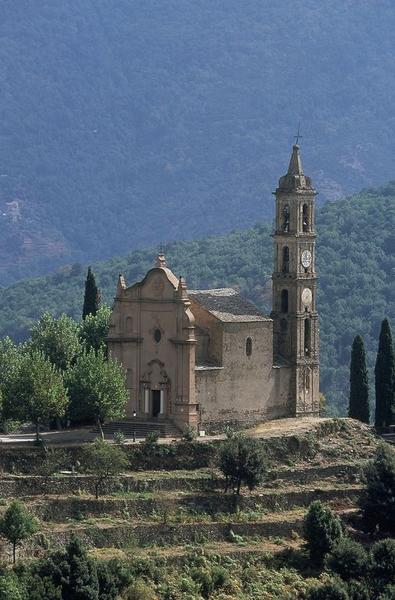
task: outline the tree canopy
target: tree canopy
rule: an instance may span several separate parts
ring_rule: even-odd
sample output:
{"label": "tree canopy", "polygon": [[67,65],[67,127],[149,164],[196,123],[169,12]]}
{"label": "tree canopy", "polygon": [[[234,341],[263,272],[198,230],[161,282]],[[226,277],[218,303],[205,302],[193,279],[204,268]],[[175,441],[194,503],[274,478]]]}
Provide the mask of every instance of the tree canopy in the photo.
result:
{"label": "tree canopy", "polygon": [[77,421],[91,420],[93,416],[99,425],[105,421],[123,417],[128,397],[125,385],[125,371],[117,362],[111,359],[107,360],[104,351],[100,349],[96,352],[92,349],[81,354],[76,360],[75,365],[67,372],[66,380],[70,398],[70,406],[69,413],[72,420]]}

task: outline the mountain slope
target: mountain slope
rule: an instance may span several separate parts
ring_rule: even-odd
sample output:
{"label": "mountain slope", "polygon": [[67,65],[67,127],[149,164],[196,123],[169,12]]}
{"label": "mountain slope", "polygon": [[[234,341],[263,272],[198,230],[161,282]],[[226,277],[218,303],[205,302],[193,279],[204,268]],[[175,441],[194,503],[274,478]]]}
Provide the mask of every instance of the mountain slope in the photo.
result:
{"label": "mountain slope", "polygon": [[395,125],[392,37],[395,26],[395,13],[392,0],[382,0],[379,11],[373,2],[333,0],[329,3],[256,0],[182,0],[116,0],[65,2],[61,0],[2,0],[0,8],[0,117],[0,285],[66,262],[96,260],[163,241],[226,232],[235,227],[246,227],[272,214],[271,192],[287,164],[293,132],[301,118],[306,172],[312,176],[322,198],[334,198],[393,177],[393,137],[387,134]]}
{"label": "mountain slope", "polygon": [[[321,387],[333,411],[344,412],[347,403],[350,349],[353,338],[358,333],[364,335],[372,380],[372,372],[381,320],[387,315],[395,327],[395,182],[377,190],[367,190],[353,197],[334,203],[328,203],[317,212],[318,247],[317,256],[319,275],[319,304],[321,340]],[[237,231],[222,237],[215,237],[189,242],[175,242],[168,245],[166,251],[168,263],[176,274],[186,276],[189,288],[232,286],[240,287],[243,293],[268,311],[270,310],[270,276],[272,268],[272,255],[271,226],[264,224],[245,231]],[[64,311],[78,319],[81,315],[85,272],[81,265],[76,264],[47,277],[19,282],[0,292],[0,334],[22,339],[27,333],[27,329],[46,309],[56,314]],[[110,302],[115,291],[118,273],[124,272],[128,285],[142,277],[152,265],[155,249],[147,249],[95,265],[96,278],[102,290],[105,302]]]}

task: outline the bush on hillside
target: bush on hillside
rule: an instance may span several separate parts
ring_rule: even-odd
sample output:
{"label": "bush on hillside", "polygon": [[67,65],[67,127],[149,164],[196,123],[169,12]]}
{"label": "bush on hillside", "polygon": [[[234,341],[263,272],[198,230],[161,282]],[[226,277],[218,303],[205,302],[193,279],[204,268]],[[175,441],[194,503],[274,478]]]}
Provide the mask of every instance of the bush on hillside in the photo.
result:
{"label": "bush on hillside", "polygon": [[368,557],[366,552],[362,545],[348,538],[344,537],[333,547],[326,560],[327,567],[336,574],[340,576],[343,580],[347,581],[351,579],[360,579],[366,575],[368,564]]}
{"label": "bush on hillside", "polygon": [[395,585],[395,539],[388,538],[375,543],[371,550],[371,567],[370,571],[372,579],[376,582],[376,586]]}
{"label": "bush on hillside", "polygon": [[319,501],[314,501],[310,506],[304,520],[304,536],[311,560],[317,566],[322,565],[326,554],[332,551],[336,544],[340,541],[343,536],[343,528],[340,519]]}
{"label": "bush on hillside", "polygon": [[345,586],[341,582],[335,581],[313,588],[307,595],[307,600],[350,600]]}

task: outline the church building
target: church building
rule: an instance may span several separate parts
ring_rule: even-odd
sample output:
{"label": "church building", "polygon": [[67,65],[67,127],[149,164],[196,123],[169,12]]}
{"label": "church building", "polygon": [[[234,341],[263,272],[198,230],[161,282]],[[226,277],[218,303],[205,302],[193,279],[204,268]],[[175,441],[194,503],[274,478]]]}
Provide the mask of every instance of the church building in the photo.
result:
{"label": "church building", "polygon": [[182,430],[188,425],[204,430],[238,424],[251,424],[276,417],[319,415],[319,332],[316,302],[317,280],[315,265],[315,191],[309,178],[303,174],[299,145],[294,145],[288,171],[280,180],[275,192],[276,212],[274,251],[272,313],[267,316],[232,288],[189,290],[185,279],[173,273],[163,254],[159,254],[155,265],[140,282],[127,287],[123,275],[119,276],[108,338],[109,353],[126,368],[126,382],[129,398],[126,410],[127,417],[136,416],[139,420],[172,422]]}

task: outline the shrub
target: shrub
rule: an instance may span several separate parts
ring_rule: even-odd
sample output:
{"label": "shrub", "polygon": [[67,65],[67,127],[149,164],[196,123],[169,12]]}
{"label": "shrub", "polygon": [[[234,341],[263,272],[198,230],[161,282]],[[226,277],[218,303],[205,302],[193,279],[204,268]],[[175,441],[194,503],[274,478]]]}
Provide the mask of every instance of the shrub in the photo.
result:
{"label": "shrub", "polygon": [[395,451],[387,444],[382,444],[378,449],[375,458],[368,467],[366,471],[367,484],[365,493],[361,500],[361,507],[363,514],[363,520],[366,528],[370,531],[377,529],[390,534],[395,534]]}
{"label": "shrub", "polygon": [[313,589],[308,593],[307,600],[349,600],[349,596],[343,584],[336,581],[334,581],[320,586]]}
{"label": "shrub", "polygon": [[368,562],[367,554],[362,545],[347,538],[343,538],[333,547],[331,552],[327,557],[327,566],[344,580],[347,581],[351,579],[358,579],[364,576],[366,573]]}
{"label": "shrub", "polygon": [[339,542],[343,535],[343,530],[341,522],[339,518],[331,512],[329,508],[323,506],[320,501],[314,501],[310,506],[305,517],[304,524],[304,535],[310,555],[311,561],[317,565],[322,565],[325,555],[331,551],[337,542]]}
{"label": "shrub", "polygon": [[371,596],[367,584],[363,581],[357,581],[353,580],[348,582],[347,592],[350,600],[371,600]]}
{"label": "shrub", "polygon": [[388,585],[390,586],[385,586],[385,588],[382,593],[378,596],[377,600],[394,600],[395,596],[395,585]]}
{"label": "shrub", "polygon": [[183,433],[183,437],[182,435],[183,440],[188,442],[192,442],[196,439],[197,435],[196,427],[195,427],[188,425],[184,428]]}
{"label": "shrub", "polygon": [[373,578],[379,586],[389,584],[395,585],[395,539],[384,539],[374,544],[371,550],[371,573]]}
{"label": "shrub", "polygon": [[157,596],[153,589],[142,580],[138,580],[126,589],[121,596],[122,600],[157,600]]}
{"label": "shrub", "polygon": [[23,594],[19,588],[18,583],[15,577],[10,574],[0,576],[0,600],[23,600]]}

